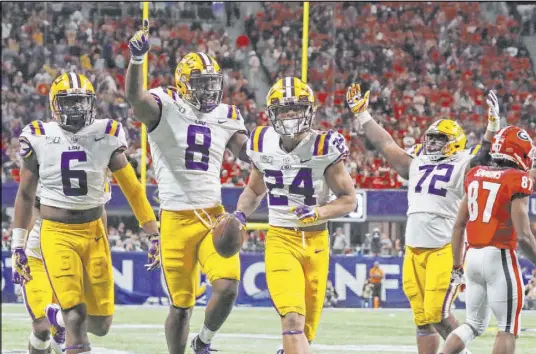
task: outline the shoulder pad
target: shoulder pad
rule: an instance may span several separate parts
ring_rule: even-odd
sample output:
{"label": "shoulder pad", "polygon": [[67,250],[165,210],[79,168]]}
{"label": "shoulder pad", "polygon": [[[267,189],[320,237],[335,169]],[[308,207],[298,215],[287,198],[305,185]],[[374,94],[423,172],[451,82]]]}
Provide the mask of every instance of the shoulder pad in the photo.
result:
{"label": "shoulder pad", "polygon": [[478,155],[476,154],[480,151],[481,147],[481,144],[478,144],[474,146],[468,150],[469,155],[473,156]]}
{"label": "shoulder pad", "polygon": [[36,121],[33,121],[29,124],[23,129],[23,134],[26,130],[27,131],[32,135],[37,136],[44,136],[46,135],[43,122],[39,120],[34,120]]}
{"label": "shoulder pad", "polygon": [[234,105],[227,105],[227,117],[228,119],[237,120],[243,120],[240,111],[238,107]]}
{"label": "shoulder pad", "polygon": [[423,144],[417,144],[413,146],[406,150],[407,153],[412,156],[418,156],[422,154],[424,150],[423,148]]}
{"label": "shoulder pad", "polygon": [[270,127],[266,126],[258,126],[251,132],[249,142],[249,148],[251,151],[258,152],[263,152],[263,143],[264,137],[266,133]]}
{"label": "shoulder pad", "polygon": [[330,162],[334,163],[346,158],[348,156],[349,152],[344,136],[337,132],[332,130],[325,132],[318,132],[315,141],[313,145],[313,156],[327,158]]}
{"label": "shoulder pad", "polygon": [[114,120],[110,119],[107,119],[107,122],[106,127],[104,133],[108,135],[118,137],[120,132],[122,129],[122,125],[118,122]]}

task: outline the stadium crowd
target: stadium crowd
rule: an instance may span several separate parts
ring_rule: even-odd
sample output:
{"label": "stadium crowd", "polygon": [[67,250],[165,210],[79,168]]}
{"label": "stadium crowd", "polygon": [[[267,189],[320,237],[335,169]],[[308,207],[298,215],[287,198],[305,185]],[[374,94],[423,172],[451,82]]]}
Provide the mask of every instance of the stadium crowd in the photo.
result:
{"label": "stadium crowd", "polygon": [[[484,97],[488,89],[494,89],[501,98],[501,108],[509,123],[523,126],[533,137],[536,127],[536,80],[529,56],[519,34],[522,29],[526,32],[526,21],[522,27],[513,15],[509,17],[499,16],[495,24],[487,23],[481,15],[479,2],[455,3],[451,2],[413,3],[311,3],[308,81],[315,91],[320,105],[316,119],[322,129],[337,129],[347,137],[352,153],[348,167],[356,178],[356,185],[365,188],[397,188],[400,183],[381,157],[374,153],[359,135],[358,127],[352,126],[351,112],[344,106],[346,89],[352,81],[364,83],[371,92],[370,109],[373,116],[383,124],[401,146],[409,147],[420,140],[427,127],[437,118],[453,118],[461,121],[466,131],[469,146],[476,144],[485,131],[487,110]],[[301,21],[295,21],[302,16],[301,3],[262,2],[264,10],[246,19],[246,29],[266,74],[272,81],[279,77],[299,73],[301,66]]]}
{"label": "stadium crowd", "polygon": [[[404,184],[360,135],[344,103],[345,88],[352,82],[361,82],[371,90],[371,109],[374,117],[389,130],[400,145],[407,147],[419,142],[427,126],[437,118],[456,118],[464,124],[470,146],[479,141],[485,128],[485,90],[492,89],[499,93],[508,122],[521,125],[533,133],[536,127],[536,81],[526,48],[521,43],[519,32],[527,30],[513,17],[499,16],[495,24],[489,24],[480,16],[479,3],[312,3],[310,12],[309,79],[319,102],[316,123],[318,129],[336,129],[346,136],[352,152],[347,164],[359,188],[400,188]],[[120,121],[126,130],[130,145],[127,152],[135,168],[140,169],[140,125],[133,118],[124,94],[124,77],[129,58],[127,43],[129,36],[140,27],[138,3],[125,3],[122,17],[97,9],[95,3],[54,3],[45,9],[43,3],[2,3],[2,182],[18,178],[17,138],[25,124],[33,120],[49,118],[48,89],[54,77],[64,70],[77,70],[87,75],[96,87],[98,99],[98,117],[109,117]],[[151,50],[149,56],[149,87],[172,85],[174,67],[179,58],[190,51],[204,51],[217,58],[225,72],[225,102],[238,105],[249,129],[269,122],[262,109],[264,97],[255,96],[256,89],[245,79],[244,70],[262,70],[271,82],[282,75],[295,75],[300,72],[301,44],[301,3],[272,3],[262,3],[263,10],[248,17],[245,22],[246,34],[231,40],[224,28],[216,31],[209,21],[221,16],[222,6],[202,7],[194,12],[189,4],[170,5],[162,2],[151,13]],[[247,182],[248,168],[228,153],[222,167],[221,178],[223,186],[242,186]],[[225,8],[228,26],[232,16],[239,16],[239,8]],[[177,14],[192,18],[189,25],[172,19]],[[148,181],[154,182],[149,154]]]}

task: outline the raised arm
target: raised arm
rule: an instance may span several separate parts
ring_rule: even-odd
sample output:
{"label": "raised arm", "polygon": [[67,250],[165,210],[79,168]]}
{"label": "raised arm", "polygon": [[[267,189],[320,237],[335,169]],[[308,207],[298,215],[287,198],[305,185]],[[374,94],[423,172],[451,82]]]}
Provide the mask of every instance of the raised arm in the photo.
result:
{"label": "raised arm", "polygon": [[354,84],[348,88],[346,98],[350,108],[363,129],[366,137],[377,150],[384,156],[387,161],[397,172],[403,179],[409,179],[409,169],[412,159],[392,138],[372,117],[368,111],[369,97],[370,91],[367,91],[362,98],[360,85]]}
{"label": "raised arm", "polygon": [[492,138],[500,129],[501,124],[500,111],[498,99],[494,92],[490,91],[486,100],[488,107],[488,125],[478,153],[472,158],[470,164],[467,165],[466,172],[468,172],[472,167],[484,165],[488,165],[491,161],[490,151]]}
{"label": "raised arm", "polygon": [[125,86],[126,98],[132,107],[137,120],[145,124],[149,130],[154,129],[160,120],[161,112],[161,107],[155,98],[147,91],[143,89],[143,64],[146,59],[146,55],[150,48],[149,39],[149,21],[145,19],[142,30],[137,32],[129,41],[129,48],[131,52],[131,59],[127,71],[125,82]]}
{"label": "raised arm", "polygon": [[528,214],[529,195],[522,198],[517,198],[512,201],[511,210],[511,217],[518,240],[518,245],[524,254],[532,263],[536,265],[536,241],[530,227],[530,222]]}
{"label": "raised arm", "polygon": [[457,217],[453,230],[452,238],[453,262],[454,267],[463,267],[464,251],[464,235],[467,224],[469,220],[469,214],[467,202],[467,195],[465,195],[460,204],[458,212]]}

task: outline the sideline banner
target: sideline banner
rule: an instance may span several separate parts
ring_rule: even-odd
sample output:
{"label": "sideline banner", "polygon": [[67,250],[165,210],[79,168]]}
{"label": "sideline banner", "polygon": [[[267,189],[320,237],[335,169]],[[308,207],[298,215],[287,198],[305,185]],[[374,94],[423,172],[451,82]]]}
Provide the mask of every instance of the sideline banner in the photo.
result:
{"label": "sideline banner", "polygon": [[[377,257],[333,256],[330,263],[329,277],[338,295],[339,302],[337,307],[362,307],[361,294],[368,272],[374,261],[378,260],[385,274],[382,292],[382,307],[394,307],[399,308],[410,307],[402,289],[402,258],[396,257],[387,258]],[[147,261],[145,253],[131,252],[112,252],[115,284],[115,303],[120,304],[169,304],[164,280],[159,271],[150,273],[145,270],[144,265]],[[242,275],[237,304],[243,306],[263,306],[268,307],[272,305],[266,285],[264,255],[260,254],[241,254]],[[12,269],[11,253],[7,251],[2,251],[2,302],[21,302],[20,286],[13,284],[11,279]],[[524,258],[520,261],[525,284],[531,277],[531,273],[534,266]],[[208,285],[207,292],[198,298],[198,304],[205,304],[211,293],[211,289]],[[463,307],[463,292],[456,302],[456,307]]]}

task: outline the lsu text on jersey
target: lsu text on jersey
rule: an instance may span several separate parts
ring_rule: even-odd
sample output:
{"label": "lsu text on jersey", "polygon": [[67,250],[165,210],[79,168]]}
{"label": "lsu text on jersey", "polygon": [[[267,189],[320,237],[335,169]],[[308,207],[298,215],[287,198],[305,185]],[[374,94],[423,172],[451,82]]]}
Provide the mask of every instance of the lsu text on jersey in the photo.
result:
{"label": "lsu text on jersey", "polygon": [[466,253],[466,286],[465,296],[467,316],[466,321],[481,333],[488,327],[492,311],[497,319],[499,330],[518,336],[520,327],[520,315],[524,299],[523,282],[516,252],[517,240],[511,217],[511,206],[513,198],[530,196],[533,192],[533,181],[528,173],[514,168],[475,167],[468,174],[465,181],[469,219],[467,226],[467,235],[468,249]]}
{"label": "lsu text on jersey", "polygon": [[237,132],[246,132],[243,119],[237,107],[232,105],[220,104],[209,113],[195,113],[191,106],[181,99],[175,88],[149,90],[161,108],[161,117],[159,123],[149,134],[149,138],[161,203],[161,258],[163,271],[170,300],[174,306],[184,308],[192,307],[195,303],[196,278],[198,274],[197,266],[198,261],[210,282],[221,278],[240,280],[240,263],[238,254],[228,259],[222,257],[216,252],[210,235],[212,224],[224,210],[221,204],[221,193],[220,170],[225,150],[230,139]]}
{"label": "lsu text on jersey", "polygon": [[463,186],[464,175],[472,158],[480,148],[479,144],[471,149],[462,151],[440,160],[433,160],[423,153],[423,145],[418,145],[410,153],[414,158],[410,166],[408,185],[408,218],[406,228],[406,250],[403,267],[403,289],[410,302],[414,317],[415,324],[419,326],[438,322],[449,315],[451,306],[457,294],[457,287],[450,287],[450,274],[453,264],[450,240],[458,209],[464,195]]}
{"label": "lsu text on jersey", "polygon": [[[96,120],[91,124],[86,126],[76,133],[72,133],[60,128],[57,122],[47,122],[35,121],[25,127],[20,137],[21,147],[21,156],[26,157],[35,154],[39,166],[40,204],[70,210],[85,210],[104,205],[109,199],[109,193],[106,189],[107,181],[106,173],[111,156],[116,150],[124,150],[127,144],[124,132],[120,124],[112,120]],[[114,302],[114,287],[110,253],[104,226],[100,218],[91,222],[80,224],[69,224],[48,220],[41,220],[39,236],[40,251],[47,276],[60,306],[65,310],[85,302],[88,315],[107,316],[113,314]],[[29,241],[30,250],[37,244],[35,231],[33,241]],[[36,252],[29,251],[37,256]]]}
{"label": "lsu text on jersey", "polygon": [[[325,132],[311,131],[290,154],[280,148],[280,137],[272,127],[262,126],[255,129],[251,134],[247,152],[254,166],[262,173],[268,191],[269,225],[266,241],[265,257],[267,284],[274,305],[281,316],[294,312],[305,316],[305,335],[310,342],[314,339],[322,311],[326,288],[329,263],[329,236],[327,230],[315,231],[301,231],[298,218],[288,210],[294,206],[306,205],[311,206],[320,206],[329,202],[330,192],[324,174],[327,168],[345,158],[348,154],[344,137],[333,131]],[[319,220],[315,225],[326,223]]]}

